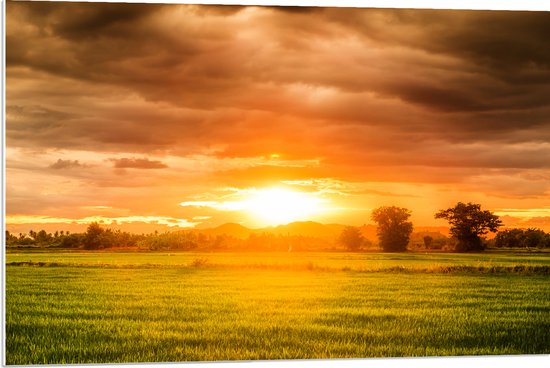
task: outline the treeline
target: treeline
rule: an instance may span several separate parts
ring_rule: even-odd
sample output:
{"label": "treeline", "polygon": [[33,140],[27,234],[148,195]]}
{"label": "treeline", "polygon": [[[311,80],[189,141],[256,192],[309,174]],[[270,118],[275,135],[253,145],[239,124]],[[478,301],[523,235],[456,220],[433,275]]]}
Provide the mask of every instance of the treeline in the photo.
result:
{"label": "treeline", "polygon": [[135,234],[101,227],[98,223],[90,223],[85,233],[56,232],[52,234],[42,230],[38,232],[31,231],[27,234],[20,234],[16,236],[6,230],[6,245],[10,248],[52,248],[97,250],[115,248],[130,248],[138,250],[150,250],[154,251],[167,250],[259,250],[276,251],[327,250],[336,245],[328,241],[320,238],[294,235],[277,235],[268,233],[250,234],[247,238],[243,239],[228,235],[218,235],[212,236],[194,231],[177,231],[161,233]]}
{"label": "treeline", "polygon": [[[480,204],[459,202],[453,207],[440,210],[434,214],[434,219],[444,219],[449,223],[450,239],[435,238],[428,234],[422,238],[424,249],[440,249],[461,252],[475,252],[482,251],[492,245],[500,248],[504,247],[541,248],[550,247],[548,240],[550,236],[540,229],[518,229],[506,230],[498,234],[494,240],[489,241],[484,237],[488,232],[496,233],[503,224],[498,216],[487,210],[482,210]],[[373,210],[370,217],[377,225],[378,246],[385,252],[403,252],[411,249],[411,242],[417,250],[421,244],[413,239],[413,224],[409,219],[411,213],[410,209],[393,206],[383,206]],[[348,226],[340,233],[339,242],[349,250],[360,250],[366,242],[359,228]]]}
{"label": "treeline", "polygon": [[[339,238],[332,241],[320,238],[294,235],[277,235],[268,233],[250,234],[247,238],[243,239],[228,235],[218,235],[212,236],[194,231],[177,231],[161,233],[137,234],[104,228],[95,222],[88,226],[86,233],[74,233],[59,231],[48,233],[44,230],[15,235],[6,230],[6,245],[10,248],[50,248],[96,250],[115,248],[158,251],[167,250],[210,250],[225,251],[238,250],[291,251],[326,250],[375,251],[385,250],[378,244],[363,237],[358,228],[348,227]],[[495,238],[484,241],[484,248],[550,248],[550,234],[540,229],[530,228],[528,229],[509,229],[498,232]],[[411,235],[406,250],[419,251],[456,251],[457,239],[432,232],[418,232]]]}
{"label": "treeline", "polygon": [[93,223],[88,226],[86,233],[71,233],[68,231],[57,231],[54,233],[47,233],[44,229],[37,232],[32,230],[27,234],[21,233],[17,236],[6,230],[6,247],[32,248],[63,248],[86,249],[101,249],[115,247],[136,247],[145,236],[127,232],[123,232],[119,230],[105,229],[101,227],[98,223]]}
{"label": "treeline", "polygon": [[247,238],[241,239],[227,234],[211,236],[191,231],[176,231],[159,234],[150,234],[144,237],[138,244],[139,247],[150,250],[215,250],[219,251],[242,250],[287,251],[322,250],[328,250],[333,244],[328,241],[319,238],[293,235],[277,235],[268,233],[250,234]]}
{"label": "treeline", "polygon": [[491,245],[497,248],[550,248],[550,233],[547,233],[540,229],[532,228],[527,229],[509,229],[498,232],[495,237],[491,242]]}
{"label": "treeline", "polygon": [[[454,207],[438,211],[434,218],[448,220],[450,234],[449,238],[437,233],[413,233],[413,225],[409,218],[412,212],[408,209],[392,206],[378,208],[372,211],[371,219],[377,224],[376,233],[378,240],[377,244],[365,238],[360,228],[349,226],[344,228],[339,237],[331,241],[324,238],[292,235],[275,235],[270,233],[250,234],[248,238],[242,239],[227,235],[209,236],[198,231],[179,231],[138,235],[118,230],[105,229],[95,222],[90,224],[85,233],[56,232],[52,234],[43,230],[17,236],[6,231],[6,246],[11,247],[53,247],[97,250],[111,248],[135,248],[147,250],[274,250],[278,251],[295,250],[329,250],[346,249],[350,251],[369,250],[391,252],[403,252],[409,250],[438,250],[463,252],[482,251],[487,248],[550,248],[550,235],[539,229],[509,229],[498,232],[498,227],[504,226],[498,216],[486,210],[482,210],[479,204],[458,202]],[[497,233],[494,239],[488,240],[483,236],[490,232]]]}

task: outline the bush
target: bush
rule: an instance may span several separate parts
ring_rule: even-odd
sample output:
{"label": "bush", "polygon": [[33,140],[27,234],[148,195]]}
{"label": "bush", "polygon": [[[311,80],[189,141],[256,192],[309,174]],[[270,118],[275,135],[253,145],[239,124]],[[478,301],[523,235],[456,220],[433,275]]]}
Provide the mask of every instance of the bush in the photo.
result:
{"label": "bush", "polygon": [[196,258],[192,261],[190,265],[193,267],[197,268],[204,267],[209,263],[209,260],[207,258],[203,257],[199,258]]}

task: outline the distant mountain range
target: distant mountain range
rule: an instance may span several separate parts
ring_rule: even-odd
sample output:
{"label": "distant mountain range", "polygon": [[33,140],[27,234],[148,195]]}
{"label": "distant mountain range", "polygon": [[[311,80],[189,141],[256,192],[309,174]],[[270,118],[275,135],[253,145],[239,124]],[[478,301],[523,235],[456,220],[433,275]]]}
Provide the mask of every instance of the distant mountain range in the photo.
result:
{"label": "distant mountain range", "polygon": [[[196,229],[195,231],[211,236],[226,235],[243,239],[247,238],[252,234],[261,234],[263,233],[286,236],[301,236],[328,239],[333,239],[338,237],[346,226],[341,224],[323,224],[311,221],[306,221],[302,222],[293,222],[288,224],[272,227],[268,227],[256,229],[251,229],[239,224],[233,223],[227,223],[217,227],[204,229]],[[415,227],[413,231],[416,233],[437,234],[447,236],[450,230],[446,227]],[[362,225],[358,227],[366,238],[373,241],[377,240],[376,231],[376,225]]]}
{"label": "distant mountain range", "polygon": [[[324,224],[312,221],[302,221],[276,226],[254,229],[249,228],[236,223],[226,223],[217,227],[200,229],[169,227],[164,225],[150,224],[142,222],[102,225],[102,226],[116,230],[127,231],[132,233],[143,234],[152,233],[155,231],[161,232],[170,231],[192,231],[211,236],[226,235],[241,239],[246,239],[252,234],[262,234],[264,233],[285,236],[300,236],[316,238],[331,241],[337,238],[346,226],[342,224]],[[51,224],[33,224],[13,225],[7,224],[7,230],[15,234],[22,233],[26,233],[31,229],[36,231],[44,229],[48,232],[54,232],[60,230],[69,231],[73,233],[86,231],[87,224],[62,224],[53,223]],[[433,237],[441,235],[447,236],[449,232],[448,227],[414,227],[414,234],[429,235]],[[376,226],[371,224],[359,226],[359,228],[365,237],[372,241],[377,241],[376,230]]]}
{"label": "distant mountain range", "polygon": [[206,235],[214,236],[221,235],[227,235],[239,238],[246,238],[253,234],[260,234],[265,233],[277,235],[300,236],[327,238],[332,238],[339,235],[345,225],[333,224],[323,224],[310,221],[305,222],[293,222],[285,225],[281,225],[273,227],[268,227],[256,229],[251,229],[239,224],[233,223],[227,223],[214,228],[195,230]]}

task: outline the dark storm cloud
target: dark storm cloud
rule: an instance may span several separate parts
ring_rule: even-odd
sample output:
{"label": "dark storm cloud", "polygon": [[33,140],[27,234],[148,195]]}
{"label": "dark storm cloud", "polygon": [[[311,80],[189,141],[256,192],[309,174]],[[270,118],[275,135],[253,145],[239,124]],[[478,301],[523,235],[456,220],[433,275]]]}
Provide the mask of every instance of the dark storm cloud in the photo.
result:
{"label": "dark storm cloud", "polygon": [[[217,6],[204,6],[198,5],[193,8],[197,14],[204,15],[208,14],[218,16],[222,16],[233,15],[241,11],[248,6],[233,5]],[[188,6],[193,6],[192,4]]]}
{"label": "dark storm cloud", "polygon": [[308,6],[274,6],[273,9],[279,11],[286,13],[297,14],[310,14],[310,13],[322,11],[323,8],[312,7]]}
{"label": "dark storm cloud", "polygon": [[24,16],[28,21],[42,29],[45,34],[52,32],[68,38],[88,38],[114,31],[117,25],[128,25],[151,14],[152,11],[156,11],[165,5],[159,4],[133,4],[127,7],[121,4],[105,3],[90,3],[74,2],[60,3],[44,2],[26,3],[10,2],[9,6],[12,13]]}
{"label": "dark storm cloud", "polygon": [[58,127],[60,126],[60,122],[74,117],[76,115],[48,108],[43,106],[29,104],[27,105],[10,105],[6,106],[6,114],[12,124],[8,125],[6,129],[16,132],[25,131],[27,135],[32,132],[36,133],[46,129]]}
{"label": "dark storm cloud", "polygon": [[[151,12],[162,7],[164,5],[133,4],[135,6],[120,6],[117,4],[105,3],[97,4],[81,4],[75,3],[63,8],[63,12],[59,14],[59,18],[53,18],[51,24],[53,31],[63,37],[72,39],[93,38],[99,35],[103,35],[110,34],[114,36],[128,25],[134,24],[142,18],[147,17]],[[34,16],[38,17],[42,16],[42,9],[35,9]]]}
{"label": "dark storm cloud", "polygon": [[[500,77],[511,82],[520,82],[536,84],[546,83],[550,80],[547,72],[538,74],[539,78],[525,78],[530,69],[538,67],[547,69],[550,65],[550,50],[544,46],[548,41],[548,36],[550,32],[550,12],[490,12],[486,11],[474,12],[469,11],[458,17],[462,23],[453,22],[447,34],[443,33],[432,33],[435,40],[432,44],[435,51],[463,55],[477,64],[489,66],[492,71]],[[441,18],[443,27],[450,20],[448,16]],[[464,24],[463,18],[467,18]]]}
{"label": "dark storm cloud", "polygon": [[156,169],[167,168],[167,165],[159,161],[152,161],[147,158],[122,158],[120,159],[109,159],[114,163],[114,167],[120,169],[130,168],[141,169]]}
{"label": "dark storm cloud", "polygon": [[[148,4],[76,3],[36,3],[9,3],[11,16],[7,26],[10,30],[25,27],[26,32],[10,32],[6,35],[7,63],[11,66],[24,66],[61,76],[93,81],[125,84],[131,82],[139,84],[153,81],[146,73],[146,69],[136,70],[135,66],[153,67],[178,65],[180,58],[195,52],[194,42],[185,38],[167,37],[158,33],[158,28],[149,26],[147,22],[152,16],[163,9],[164,5]],[[143,65],[134,65],[141,57],[143,61]],[[47,6],[50,11],[43,14],[42,9]]]}
{"label": "dark storm cloud", "polygon": [[[13,145],[129,152],[167,152],[186,155],[203,151],[215,151],[218,157],[250,157],[281,151],[292,157],[322,158],[329,162],[353,161],[358,167],[365,163],[441,165],[502,166],[502,157],[520,154],[506,165],[546,167],[544,146],[523,154],[507,145],[547,141],[549,135],[550,85],[549,12],[503,12],[275,7],[190,6],[142,4],[12,3],[7,4],[7,90],[9,110],[7,127],[8,141]],[[498,148],[484,147],[480,155],[473,149],[453,146],[458,143],[493,142]],[[39,115],[26,100],[41,110]]]}
{"label": "dark storm cloud", "polygon": [[[550,79],[550,50],[547,46],[550,29],[550,12],[463,11],[384,9],[370,9],[366,11],[340,8],[326,13],[329,18],[346,26],[352,31],[358,31],[365,39],[373,40],[382,47],[399,47],[418,50],[432,54],[455,58],[464,62],[460,69],[446,71],[450,76],[463,70],[483,78],[479,81],[471,80],[465,87],[460,80],[448,84],[435,73],[442,65],[432,64],[433,77],[413,86],[406,86],[389,89],[393,94],[422,104],[443,110],[463,111],[504,108],[529,108],[549,105],[548,86]],[[406,72],[415,73],[414,63]],[[439,88],[430,88],[432,84],[440,82]],[[490,84],[483,83],[487,76],[491,78]],[[443,94],[442,98],[434,98],[439,93]]]}
{"label": "dark storm cloud", "polygon": [[417,48],[432,52],[454,55],[466,58],[478,66],[490,66],[493,71],[513,70],[517,67],[532,64],[546,67],[550,66],[550,50],[544,46],[547,42],[550,31],[550,14],[546,12],[492,11],[473,11],[386,9],[372,9],[365,11],[358,11],[351,9],[339,8],[329,13],[329,18],[347,25],[351,28],[357,30],[367,37],[384,44],[396,44],[406,47]]}

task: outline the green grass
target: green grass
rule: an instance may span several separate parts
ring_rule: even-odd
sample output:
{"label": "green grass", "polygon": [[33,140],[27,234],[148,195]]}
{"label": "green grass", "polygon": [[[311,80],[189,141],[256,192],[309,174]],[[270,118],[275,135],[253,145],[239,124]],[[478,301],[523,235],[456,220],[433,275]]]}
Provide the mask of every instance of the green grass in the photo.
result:
{"label": "green grass", "polygon": [[[550,276],[546,274],[463,272],[420,272],[406,273],[384,272],[385,268],[398,266],[427,269],[434,264],[450,266],[515,265],[548,266],[550,255],[462,255],[307,253],[300,254],[264,253],[249,254],[147,253],[27,253],[7,255],[7,262],[50,262],[47,267],[9,266],[6,272],[6,358],[8,364],[140,362],[218,360],[322,358],[458,355],[550,353]],[[207,259],[206,264],[193,264],[197,259]],[[63,263],[65,267],[53,267],[51,262]],[[369,272],[370,266],[379,268],[379,272]],[[83,266],[98,262],[102,267]],[[310,264],[316,267],[288,267]],[[282,266],[272,270],[269,265]]]}
{"label": "green grass", "polygon": [[7,263],[18,262],[40,262],[82,265],[80,264],[122,267],[126,266],[137,267],[188,266],[198,259],[207,259],[210,265],[245,267],[265,267],[297,268],[312,266],[318,268],[356,270],[370,270],[394,267],[417,268],[424,269],[439,266],[461,266],[484,267],[498,266],[511,267],[519,265],[530,266],[550,266],[550,253],[501,254],[502,252],[470,254],[438,253],[380,253],[308,252],[289,253],[285,252],[249,253],[235,253],[217,252],[213,253],[199,252],[152,252],[148,253],[128,252],[77,252],[20,252],[7,254]]}

